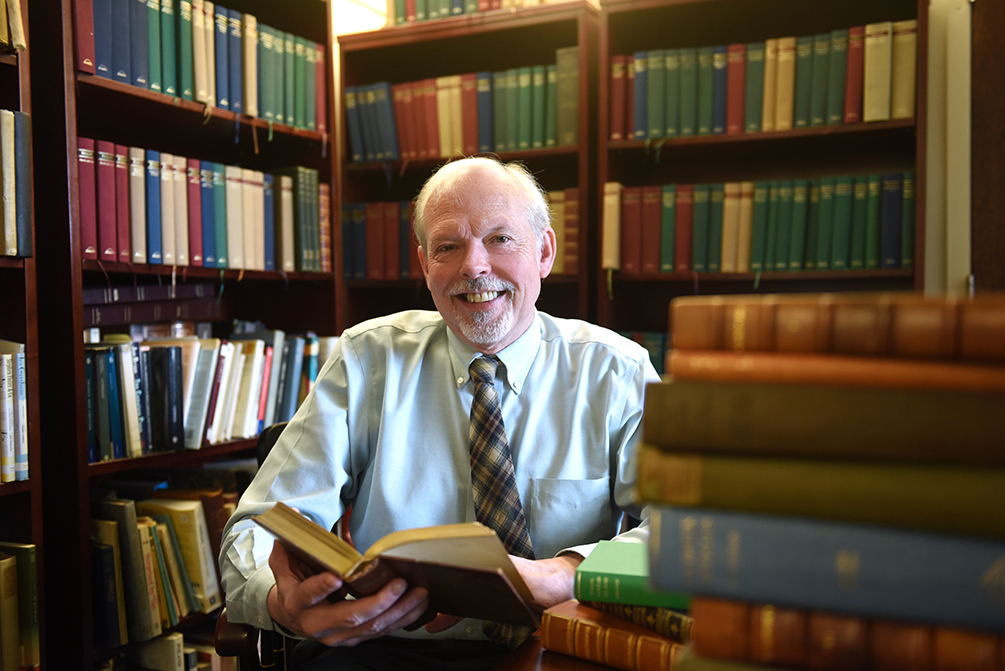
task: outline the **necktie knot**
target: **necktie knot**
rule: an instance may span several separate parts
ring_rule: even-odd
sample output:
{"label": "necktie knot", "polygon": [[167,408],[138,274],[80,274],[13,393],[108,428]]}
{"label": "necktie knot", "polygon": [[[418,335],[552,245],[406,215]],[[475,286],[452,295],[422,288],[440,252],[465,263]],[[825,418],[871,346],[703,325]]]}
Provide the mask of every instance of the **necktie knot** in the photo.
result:
{"label": "necktie knot", "polygon": [[494,384],[495,377],[499,363],[499,361],[496,357],[486,356],[479,356],[471,362],[469,369],[469,373],[475,383]]}

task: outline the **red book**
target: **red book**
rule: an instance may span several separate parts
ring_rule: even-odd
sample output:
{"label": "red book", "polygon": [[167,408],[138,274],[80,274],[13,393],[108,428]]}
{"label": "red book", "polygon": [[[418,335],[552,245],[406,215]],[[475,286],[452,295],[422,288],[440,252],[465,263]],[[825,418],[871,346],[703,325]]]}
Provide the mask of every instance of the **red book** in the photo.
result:
{"label": "red book", "polygon": [[264,360],[262,372],[262,381],[258,403],[257,417],[259,424],[259,432],[265,427],[263,425],[265,416],[268,397],[274,357],[274,347],[266,343],[264,351]]}
{"label": "red book", "polygon": [[642,187],[642,229],[641,252],[641,273],[658,273],[660,269],[662,206],[662,185]]}
{"label": "red book", "polygon": [[131,252],[129,182],[129,167],[128,146],[115,144],[114,149],[116,192],[116,217],[118,252],[119,256],[118,261],[128,263],[132,260]]}
{"label": "red book", "polygon": [[78,198],[82,259],[98,259],[98,252],[96,189],[96,171],[94,149],[95,144],[93,139],[78,136]]}
{"label": "red book", "polygon": [[502,0],[489,0],[489,6],[490,10],[496,10],[502,8]]}
{"label": "red book", "polygon": [[73,7],[75,62],[77,70],[95,75],[95,52],[93,24],[93,9],[92,0],[74,0]]}
{"label": "red book", "polygon": [[469,156],[476,154],[479,148],[478,125],[477,73],[471,73],[461,74],[462,147],[464,155]]}
{"label": "red book", "polygon": [[416,153],[414,136],[406,107],[405,97],[412,98],[411,83],[406,82],[392,85],[392,96],[400,154],[402,160],[411,160],[417,158]]}
{"label": "red book", "polygon": [[611,57],[609,97],[610,95],[610,117],[609,121],[610,129],[609,140],[625,140],[626,88],[626,55],[615,55]]}
{"label": "red book", "polygon": [[189,233],[188,237],[189,249],[189,262],[191,266],[204,266],[203,249],[203,243],[201,189],[201,174],[200,170],[201,164],[199,159],[188,158],[186,162],[187,174],[188,195],[187,200]]}
{"label": "red book", "polygon": [[642,204],[641,199],[642,187],[624,187],[622,191],[621,208],[621,247],[620,272],[624,274],[639,274],[641,270],[642,240]]}
{"label": "red book", "polygon": [[438,115],[438,106],[436,84],[435,78],[422,80],[421,84],[426,126],[426,158],[435,158],[440,156],[440,145]]}
{"label": "red book", "polygon": [[331,223],[331,199],[330,184],[321,181],[318,186],[319,222],[319,249],[321,272],[332,272],[332,257],[331,238],[332,234]]}
{"label": "red book", "polygon": [[426,110],[426,106],[424,98],[424,84],[421,80],[408,83],[411,90],[411,101],[406,101],[408,105],[408,116],[405,121],[410,124],[410,131],[414,139],[415,158],[419,160],[431,158],[428,153]]}
{"label": "red book", "polygon": [[316,82],[316,127],[319,132],[324,133],[327,131],[327,114],[328,104],[326,50],[324,44],[318,43],[316,46],[317,53]]}
{"label": "red book", "polygon": [[114,143],[98,139],[95,144],[97,156],[96,169],[97,216],[99,258],[103,261],[118,261],[118,231],[116,223],[116,177],[115,172]]}
{"label": "red book", "polygon": [[416,13],[416,0],[406,0],[405,7],[406,5],[406,22],[416,22],[417,18]]}
{"label": "red book", "polygon": [[366,236],[365,240],[366,252],[366,280],[383,280],[385,269],[384,256],[385,252],[384,239],[384,225],[383,220],[384,208],[382,202],[371,202],[365,204],[366,224]]}
{"label": "red book", "polygon": [[678,184],[676,188],[675,221],[675,249],[674,272],[687,272],[691,270],[692,241],[693,229],[693,204],[694,184]]}
{"label": "red book", "polygon": [[384,211],[383,218],[384,222],[385,274],[385,279],[398,279],[400,275],[400,206],[398,201],[388,201],[383,203]]}
{"label": "red book", "polygon": [[863,77],[864,57],[864,25],[850,27],[848,42],[844,119],[844,123],[861,123],[862,115]]}
{"label": "red book", "polygon": [[744,133],[745,109],[746,63],[746,44],[729,44],[727,51],[727,71],[726,134],[740,134]]}
{"label": "red book", "polygon": [[488,11],[491,9],[490,0],[478,0],[478,12]]}
{"label": "red book", "polygon": [[625,112],[624,139],[632,139],[634,136],[634,55],[627,55],[625,58],[625,72],[626,74],[624,98],[625,96]]}

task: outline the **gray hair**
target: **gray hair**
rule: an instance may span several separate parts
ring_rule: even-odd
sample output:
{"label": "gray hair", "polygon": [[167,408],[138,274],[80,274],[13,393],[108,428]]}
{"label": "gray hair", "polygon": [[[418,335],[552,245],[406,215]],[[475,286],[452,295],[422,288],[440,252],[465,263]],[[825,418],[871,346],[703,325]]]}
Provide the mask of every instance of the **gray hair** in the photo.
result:
{"label": "gray hair", "polygon": [[516,162],[504,163],[494,158],[478,156],[465,158],[450,162],[440,167],[425,183],[415,201],[416,205],[413,223],[413,229],[421,248],[426,249],[425,224],[425,210],[430,201],[450,195],[457,201],[459,190],[470,173],[479,169],[495,172],[504,178],[513,197],[522,198],[525,203],[525,215],[540,245],[543,240],[544,232],[551,227],[550,212],[544,191],[531,173],[522,163]]}

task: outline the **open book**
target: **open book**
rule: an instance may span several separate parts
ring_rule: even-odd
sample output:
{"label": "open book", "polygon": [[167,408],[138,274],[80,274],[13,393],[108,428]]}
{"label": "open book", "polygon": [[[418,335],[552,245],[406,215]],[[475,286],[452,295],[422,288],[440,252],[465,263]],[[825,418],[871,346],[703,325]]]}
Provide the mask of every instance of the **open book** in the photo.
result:
{"label": "open book", "polygon": [[253,519],[284,544],[289,551],[315,571],[330,571],[343,578],[346,591],[357,597],[375,593],[392,578],[400,576],[411,586],[428,589],[431,612],[537,627],[538,620],[527,603],[533,598],[494,531],[477,522],[445,525],[397,531],[382,537],[362,555],[346,541],[280,502]]}

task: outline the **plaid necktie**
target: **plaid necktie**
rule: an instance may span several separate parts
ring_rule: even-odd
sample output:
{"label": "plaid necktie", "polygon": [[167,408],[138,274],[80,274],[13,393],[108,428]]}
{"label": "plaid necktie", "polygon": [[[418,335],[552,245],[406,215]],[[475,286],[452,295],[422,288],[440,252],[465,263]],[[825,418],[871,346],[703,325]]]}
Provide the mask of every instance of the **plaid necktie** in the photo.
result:
{"label": "plaid necktie", "polygon": [[[534,558],[533,549],[515,481],[513,464],[504,426],[498,397],[493,383],[499,361],[496,357],[479,356],[470,364],[469,371],[475,387],[470,419],[469,435],[472,482],[476,516],[478,521],[495,530],[510,554],[530,559]],[[483,630],[490,640],[514,647],[527,638],[531,632],[530,628],[487,621]]]}

